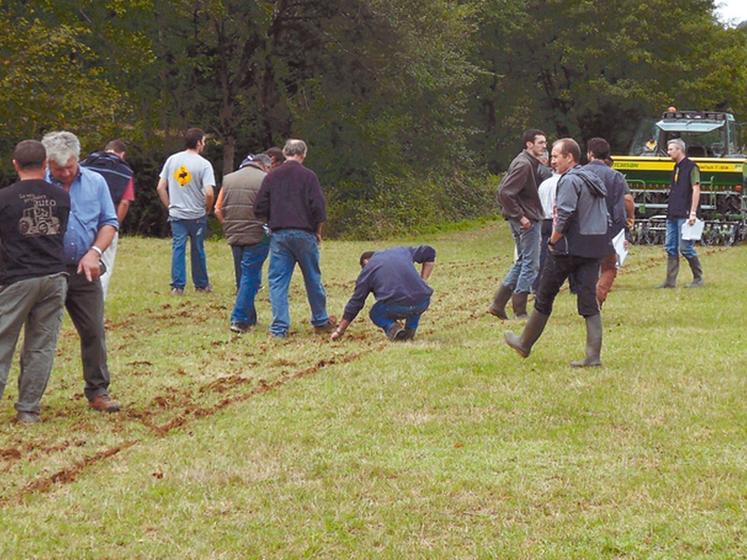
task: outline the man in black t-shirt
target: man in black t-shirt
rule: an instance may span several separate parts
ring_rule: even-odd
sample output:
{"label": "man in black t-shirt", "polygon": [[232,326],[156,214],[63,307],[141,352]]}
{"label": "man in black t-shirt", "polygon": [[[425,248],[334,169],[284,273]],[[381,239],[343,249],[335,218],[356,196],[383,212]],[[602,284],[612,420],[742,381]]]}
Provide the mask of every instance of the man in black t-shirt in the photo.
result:
{"label": "man in black t-shirt", "polygon": [[46,151],[40,141],[26,140],[18,144],[13,153],[13,163],[20,181],[0,191],[0,250],[3,267],[0,271],[0,398],[4,390],[15,347],[21,328],[25,325],[23,348],[21,352],[18,400],[15,405],[18,421],[22,423],[34,423],[39,421],[40,402],[51,372],[62,317],[67,285],[63,255],[63,240],[70,210],[70,199],[65,191],[44,181],[46,162]]}

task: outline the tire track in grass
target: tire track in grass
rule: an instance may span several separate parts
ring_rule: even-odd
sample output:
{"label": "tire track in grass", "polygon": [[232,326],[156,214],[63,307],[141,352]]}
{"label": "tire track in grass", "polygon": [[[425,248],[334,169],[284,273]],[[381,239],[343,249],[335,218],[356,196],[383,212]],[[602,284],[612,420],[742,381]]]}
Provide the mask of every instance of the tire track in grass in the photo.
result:
{"label": "tire track in grass", "polygon": [[[282,374],[271,382],[259,378],[258,384],[249,391],[228,396],[209,406],[199,406],[198,399],[186,399],[179,403],[185,410],[166,422],[159,424],[152,423],[145,411],[127,411],[127,418],[140,423],[158,438],[166,437],[173,431],[194,421],[212,416],[232,405],[281,388],[290,382],[313,375],[330,366],[351,363],[375,351],[380,351],[387,347],[388,343],[376,343],[361,351],[339,354],[319,360],[313,365],[301,369],[291,374]],[[0,497],[0,507],[22,502],[28,496],[38,493],[44,493],[73,482],[86,470],[144,441],[140,439],[133,439],[92,454],[49,476],[39,477],[31,481],[15,494],[8,497]],[[197,394],[219,393],[254,382],[254,378],[232,375],[217,379],[196,389]],[[62,452],[73,445],[80,445],[80,440],[69,440],[57,445],[39,449],[27,443],[28,451],[35,450],[38,458]],[[473,296],[469,302],[465,301],[465,292],[458,293],[460,305],[456,308],[467,311],[484,299],[486,292],[476,287],[468,292]],[[452,269],[461,268],[472,270],[495,265],[495,258],[474,262],[444,263],[441,268]],[[651,256],[636,266],[625,269],[626,275],[639,273],[661,265],[661,256]],[[472,311],[452,319],[445,326],[452,327],[463,325],[484,314]],[[23,454],[16,448],[0,449],[0,458],[12,463],[22,460]],[[168,397],[156,396],[150,403],[167,409],[171,408]],[[703,247],[703,257],[726,251],[729,247]],[[116,327],[129,327],[133,318],[128,317],[117,323]],[[162,317],[164,309],[171,308],[170,304],[166,304],[152,314]],[[190,312],[180,308],[175,314],[182,318]],[[359,340],[366,340],[366,337],[355,337]],[[2,471],[9,471],[10,465]]]}

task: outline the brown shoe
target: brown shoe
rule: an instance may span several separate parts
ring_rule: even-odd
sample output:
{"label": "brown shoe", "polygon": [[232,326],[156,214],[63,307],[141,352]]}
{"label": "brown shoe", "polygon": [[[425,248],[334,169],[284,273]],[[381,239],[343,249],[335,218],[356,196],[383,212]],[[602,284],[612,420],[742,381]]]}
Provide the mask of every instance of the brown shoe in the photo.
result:
{"label": "brown shoe", "polygon": [[101,394],[94,398],[93,400],[89,401],[89,406],[93,409],[100,412],[107,412],[111,413],[120,411],[120,406],[118,402],[112,400],[110,396],[106,394]]}
{"label": "brown shoe", "polygon": [[330,315],[328,319],[324,324],[318,326],[314,326],[314,332],[320,334],[329,333],[335,330],[338,323],[336,317]]}

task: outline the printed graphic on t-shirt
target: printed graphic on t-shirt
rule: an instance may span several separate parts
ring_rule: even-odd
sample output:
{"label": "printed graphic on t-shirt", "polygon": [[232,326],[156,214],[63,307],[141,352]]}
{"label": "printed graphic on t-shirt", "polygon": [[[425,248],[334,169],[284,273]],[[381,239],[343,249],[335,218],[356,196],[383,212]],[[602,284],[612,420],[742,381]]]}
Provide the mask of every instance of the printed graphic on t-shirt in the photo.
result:
{"label": "printed graphic on t-shirt", "polygon": [[182,165],[174,172],[174,179],[183,187],[190,183],[192,179],[192,175],[187,167]]}
{"label": "printed graphic on t-shirt", "polygon": [[56,205],[56,201],[43,195],[26,194],[22,194],[18,196],[26,203],[27,207],[23,210],[23,214],[18,223],[19,231],[21,235],[28,237],[55,235],[60,234],[60,221],[57,217],[53,215],[53,210]]}

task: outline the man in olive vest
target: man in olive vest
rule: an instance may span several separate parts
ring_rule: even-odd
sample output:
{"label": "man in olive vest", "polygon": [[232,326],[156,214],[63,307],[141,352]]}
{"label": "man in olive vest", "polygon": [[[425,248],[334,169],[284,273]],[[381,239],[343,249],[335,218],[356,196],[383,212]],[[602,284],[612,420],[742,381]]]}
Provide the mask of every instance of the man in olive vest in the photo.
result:
{"label": "man in olive vest", "polygon": [[242,334],[257,322],[254,300],[261,283],[262,266],[269,252],[269,238],[263,229],[264,221],[257,218],[254,213],[254,205],[257,194],[271,164],[271,159],[263,153],[255,156],[239,170],[229,174],[223,178],[221,207],[216,211],[216,215],[223,225],[224,234],[232,250],[235,259],[239,259],[241,272],[235,303],[230,319],[230,330]]}

